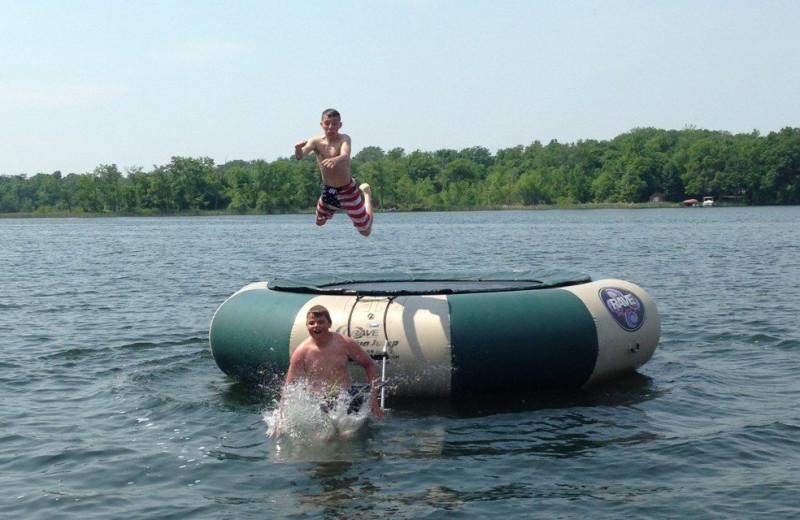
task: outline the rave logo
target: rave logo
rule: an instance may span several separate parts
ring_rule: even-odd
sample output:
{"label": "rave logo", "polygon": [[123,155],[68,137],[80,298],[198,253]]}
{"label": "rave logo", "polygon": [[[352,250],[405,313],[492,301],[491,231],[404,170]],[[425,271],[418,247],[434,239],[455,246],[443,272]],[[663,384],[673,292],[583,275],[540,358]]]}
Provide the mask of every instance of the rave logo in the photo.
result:
{"label": "rave logo", "polygon": [[[353,339],[358,340],[374,338],[379,336],[379,332],[376,330],[372,330],[357,326],[351,328],[349,334]],[[348,334],[346,326],[342,326],[335,330],[341,334],[347,335]]]}
{"label": "rave logo", "polygon": [[608,311],[620,326],[627,331],[634,331],[639,329],[645,321],[645,312],[644,307],[640,300],[631,292],[625,289],[611,287],[607,287],[599,290],[599,295]]}

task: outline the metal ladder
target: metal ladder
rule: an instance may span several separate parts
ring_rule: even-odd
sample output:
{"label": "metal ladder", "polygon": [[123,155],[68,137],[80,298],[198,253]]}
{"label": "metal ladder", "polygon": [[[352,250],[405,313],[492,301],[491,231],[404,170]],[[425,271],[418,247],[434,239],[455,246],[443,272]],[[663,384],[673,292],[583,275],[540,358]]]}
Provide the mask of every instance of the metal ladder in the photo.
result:
{"label": "metal ladder", "polygon": [[387,327],[387,320],[389,308],[397,296],[377,297],[371,296],[357,295],[355,303],[351,309],[348,317],[347,328],[348,335],[350,335],[352,318],[355,310],[359,302],[369,297],[375,301],[386,301],[383,314],[383,329],[384,341],[381,353],[377,354],[371,354],[372,360],[381,360],[380,393],[380,405],[381,409],[385,409],[386,371],[387,360],[389,356],[388,347],[389,349],[389,341]]}

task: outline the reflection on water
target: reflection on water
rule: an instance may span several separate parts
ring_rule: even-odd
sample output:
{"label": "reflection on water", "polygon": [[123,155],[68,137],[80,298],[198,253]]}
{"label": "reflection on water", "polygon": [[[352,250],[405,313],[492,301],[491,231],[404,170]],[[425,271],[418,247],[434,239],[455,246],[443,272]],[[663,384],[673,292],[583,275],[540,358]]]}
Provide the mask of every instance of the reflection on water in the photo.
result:
{"label": "reflection on water", "polygon": [[[295,404],[295,417],[286,423],[291,433],[279,436],[271,448],[271,457],[277,462],[369,460],[379,457],[410,459],[429,458],[455,458],[487,455],[506,456],[532,455],[542,457],[571,457],[610,445],[632,445],[649,442],[659,437],[648,425],[649,417],[637,407],[665,392],[655,389],[651,378],[634,372],[624,377],[583,390],[520,393],[475,397],[471,400],[450,401],[442,400],[394,400],[384,422],[373,422],[370,427],[360,429],[358,434],[348,439],[332,435],[328,419],[320,413],[318,403],[304,398]],[[277,410],[267,409],[264,414],[268,435],[276,426]],[[619,426],[620,417],[624,417],[627,425]]]}
{"label": "reflection on water", "polygon": [[472,395],[453,400],[429,399],[391,398],[390,403],[393,410],[398,411],[406,410],[416,414],[431,414],[456,417],[471,418],[501,414],[527,412],[539,410],[580,407],[607,406],[612,407],[633,405],[655,398],[665,390],[654,389],[652,377],[636,372],[630,372],[612,380],[601,383],[585,389],[573,389]]}
{"label": "reflection on water", "polygon": [[276,402],[279,397],[279,391],[277,385],[256,385],[251,383],[228,380],[218,387],[219,402],[223,409],[235,410],[244,408],[261,409],[265,403]]}

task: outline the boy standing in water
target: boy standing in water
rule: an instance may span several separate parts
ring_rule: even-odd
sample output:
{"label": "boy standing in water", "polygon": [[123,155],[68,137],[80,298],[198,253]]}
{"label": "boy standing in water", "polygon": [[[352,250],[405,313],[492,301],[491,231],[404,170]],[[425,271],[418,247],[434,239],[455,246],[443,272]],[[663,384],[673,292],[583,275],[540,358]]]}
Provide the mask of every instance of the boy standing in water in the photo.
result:
{"label": "boy standing in water", "polygon": [[[347,410],[348,414],[358,412],[366,397],[357,387],[353,387],[348,365],[350,358],[363,367],[370,385],[369,402],[373,414],[378,418],[383,418],[383,412],[380,407],[378,397],[380,383],[376,365],[368,353],[364,350],[351,338],[330,330],[332,323],[329,312],[324,306],[315,305],[307,313],[306,328],[310,337],[303,341],[292,354],[285,381],[284,388],[304,378],[307,392],[326,397],[337,397],[344,392],[348,393],[352,398]],[[325,401],[322,405],[324,411],[333,406]]]}
{"label": "boy standing in water", "polygon": [[[316,224],[320,226],[326,223],[339,208],[348,214],[357,230],[364,236],[369,236],[371,232],[373,213],[371,201],[371,187],[366,182],[358,186],[350,174],[351,139],[348,135],[339,133],[342,123],[340,113],[334,109],[327,109],[322,114],[320,125],[325,133],[295,144],[295,159],[301,160],[311,152],[315,153],[324,186],[316,208]],[[359,188],[364,195],[362,200]]]}

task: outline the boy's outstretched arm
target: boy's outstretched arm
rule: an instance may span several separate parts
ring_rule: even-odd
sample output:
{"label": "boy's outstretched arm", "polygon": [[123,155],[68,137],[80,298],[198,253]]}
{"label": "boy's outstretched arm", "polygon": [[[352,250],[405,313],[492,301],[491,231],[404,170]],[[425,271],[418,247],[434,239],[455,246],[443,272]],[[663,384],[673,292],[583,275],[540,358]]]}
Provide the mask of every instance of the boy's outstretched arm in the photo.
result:
{"label": "boy's outstretched arm", "polygon": [[315,145],[312,138],[304,141],[300,141],[295,144],[295,159],[300,160],[306,156],[313,150]]}

